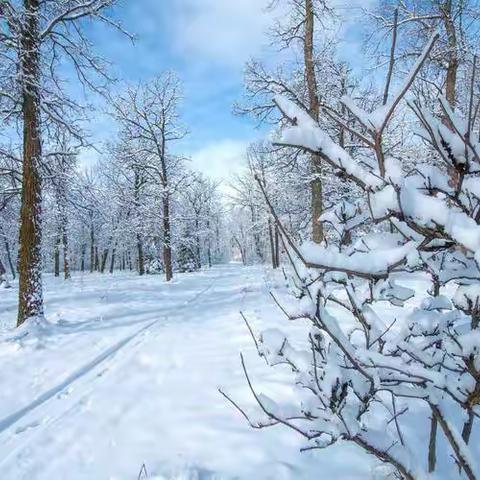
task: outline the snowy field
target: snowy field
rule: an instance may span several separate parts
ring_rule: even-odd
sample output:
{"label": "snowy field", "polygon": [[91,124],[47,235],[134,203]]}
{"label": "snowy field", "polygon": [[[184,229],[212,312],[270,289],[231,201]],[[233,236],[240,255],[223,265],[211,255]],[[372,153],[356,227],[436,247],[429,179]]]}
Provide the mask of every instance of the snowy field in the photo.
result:
{"label": "snowy field", "polygon": [[139,277],[133,274],[98,275],[77,275],[69,282],[45,276],[47,319],[53,325],[37,337],[15,338],[12,329],[16,315],[16,289],[0,290],[0,324],[3,331],[0,346],[0,476],[2,480],[137,480],[143,464],[149,478],[176,479],[327,479],[358,480],[371,478],[371,460],[358,450],[344,445],[317,452],[301,453],[302,440],[287,429],[253,430],[216,390],[221,386],[249,411],[255,409],[241,369],[238,352],[243,351],[257,390],[267,393],[288,393],[278,369],[269,369],[258,356],[238,311],[243,310],[256,330],[281,322],[281,327],[301,330],[304,326],[297,324],[286,326],[268,293],[274,282],[264,267],[243,267],[237,264],[229,264],[199,273],[180,275],[172,284],[166,284],[161,276]]}

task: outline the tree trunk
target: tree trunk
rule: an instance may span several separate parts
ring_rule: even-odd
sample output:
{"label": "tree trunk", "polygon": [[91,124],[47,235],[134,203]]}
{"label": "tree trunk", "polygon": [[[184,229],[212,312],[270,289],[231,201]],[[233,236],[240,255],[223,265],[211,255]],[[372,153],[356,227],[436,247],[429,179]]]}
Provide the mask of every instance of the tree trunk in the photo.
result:
{"label": "tree trunk", "polygon": [[109,272],[111,274],[113,274],[114,270],[116,255],[116,248],[115,245],[112,249],[110,265]]}
{"label": "tree trunk", "polygon": [[2,226],[0,226],[0,236],[2,236],[4,241],[4,245],[7,259],[11,273],[13,279],[17,278],[16,277],[16,271],[12,257],[11,252],[10,245],[5,234],[4,230]]}
{"label": "tree trunk", "polygon": [[207,255],[208,267],[211,268],[212,266],[212,259],[211,244],[211,240],[210,221],[209,216],[207,216],[207,226],[206,224],[208,234],[207,247]]}
{"label": "tree trunk", "polygon": [[446,73],[445,90],[446,99],[453,110],[456,105],[456,86],[459,63],[457,50],[458,46],[456,29],[452,13],[452,0],[448,0],[440,6],[442,12],[445,29],[447,34],[448,50],[447,69]]}
{"label": "tree trunk", "polygon": [[275,260],[276,268],[280,268],[280,236],[279,229],[277,224],[275,224]]}
{"label": "tree trunk", "polygon": [[431,419],[430,432],[429,440],[428,459],[428,469],[429,473],[434,472],[436,467],[436,443],[438,424],[437,419],[432,415]]}
{"label": "tree trunk", "polygon": [[3,263],[0,257],[0,286],[5,285],[8,289],[9,285],[8,280],[7,280],[5,275],[6,273],[6,271]]}
{"label": "tree trunk", "polygon": [[85,262],[86,258],[87,244],[85,243],[83,243],[81,249],[81,264],[80,269],[82,273],[85,271]]}
{"label": "tree trunk", "polygon": [[165,270],[166,278],[166,282],[170,281],[173,277],[172,257],[171,242],[171,233],[170,212],[170,208],[169,199],[168,195],[164,195],[163,200],[163,232],[164,236],[163,243],[163,258]]}
{"label": "tree trunk", "polygon": [[198,216],[197,216],[195,221],[196,239],[196,247],[195,251],[196,263],[196,267],[199,271],[201,268],[201,241],[199,233],[198,235],[199,229],[199,225]]}
{"label": "tree trunk", "polygon": [[[347,80],[346,82],[347,73],[343,74],[342,72],[342,76],[340,81],[341,93],[342,97],[348,94],[347,87]],[[341,126],[339,130],[339,145],[341,148],[345,148],[345,136],[346,132],[344,127]],[[345,105],[341,102],[340,110],[341,114],[341,118],[346,118],[346,109]]]}
{"label": "tree trunk", "polygon": [[[438,421],[436,417],[432,414],[431,418],[429,439],[428,456],[428,470],[430,474],[435,471],[437,459],[436,450],[437,452],[437,441]],[[437,298],[440,294],[440,282],[438,277],[434,275],[433,280],[433,296]]]}
{"label": "tree trunk", "polygon": [[[309,112],[313,119],[318,121],[319,117],[319,101],[317,91],[317,86],[314,61],[314,11],[313,0],[305,0],[305,20],[304,43],[304,54],[305,72],[309,101]],[[323,226],[319,219],[323,210],[321,171],[321,159],[317,154],[311,154],[311,172],[312,178],[310,186],[311,190],[312,233],[312,240],[316,243],[321,243],[323,240]]]}
{"label": "tree trunk", "polygon": [[95,243],[94,228],[93,223],[92,221],[90,228],[90,273],[94,273],[93,272],[95,268]]}
{"label": "tree trunk", "polygon": [[39,94],[40,68],[39,64],[40,46],[38,21],[39,17],[39,0],[24,0],[25,14],[25,20],[21,37],[21,76],[22,84],[23,147],[22,184],[19,244],[19,302],[17,326],[21,325],[29,318],[43,316],[43,303],[41,253],[41,218],[42,202],[41,179],[39,170],[41,158],[40,115],[40,98]]}
{"label": "tree trunk", "polygon": [[138,263],[139,275],[142,276],[145,274],[145,264],[144,255],[143,242],[142,238],[140,234],[137,234],[137,243],[138,259]]}
{"label": "tree trunk", "polygon": [[[142,276],[145,274],[145,264],[143,242],[142,235],[138,232],[136,236],[137,240],[138,262],[138,267],[139,275]],[[135,169],[134,193],[134,197],[135,207],[138,209],[140,205],[140,195],[141,191],[142,179],[138,169]]]}
{"label": "tree trunk", "polygon": [[58,234],[55,240],[54,251],[54,276],[59,278],[60,274],[60,237]]}
{"label": "tree trunk", "polygon": [[95,271],[99,272],[99,261],[98,248],[99,247],[95,246]]}
{"label": "tree trunk", "polygon": [[6,238],[5,239],[5,248],[7,256],[7,261],[8,261],[12,276],[13,280],[14,279],[16,278],[16,271],[14,265],[14,263],[12,259],[10,246]]}
{"label": "tree trunk", "polygon": [[66,226],[64,223],[62,226],[62,233],[63,253],[64,275],[64,279],[67,280],[71,278],[70,267],[68,253],[68,238]]}
{"label": "tree trunk", "polygon": [[268,224],[268,229],[270,244],[271,254],[272,268],[275,269],[277,268],[276,259],[275,244],[271,219],[269,217]]}
{"label": "tree trunk", "polygon": [[105,271],[108,254],[108,249],[104,249],[104,251],[102,255],[102,259],[100,268],[100,272],[103,274]]}

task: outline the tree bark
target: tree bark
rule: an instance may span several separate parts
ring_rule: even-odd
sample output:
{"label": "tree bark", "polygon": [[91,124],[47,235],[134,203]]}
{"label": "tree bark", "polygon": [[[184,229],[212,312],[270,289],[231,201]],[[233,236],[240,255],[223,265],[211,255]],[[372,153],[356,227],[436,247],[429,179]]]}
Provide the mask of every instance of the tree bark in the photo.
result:
{"label": "tree bark", "polygon": [[138,263],[139,275],[142,276],[145,274],[145,265],[144,256],[143,241],[141,235],[142,234],[137,234],[137,243],[138,259]]}
{"label": "tree bark", "polygon": [[22,183],[19,243],[19,302],[17,327],[30,318],[43,316],[43,304],[41,252],[41,218],[42,202],[41,179],[39,170],[41,158],[40,115],[40,99],[39,92],[40,70],[39,61],[40,51],[39,28],[38,22],[39,14],[39,0],[24,0],[25,14],[25,20],[21,37],[21,63],[23,134],[23,150]]}
{"label": "tree bark", "polygon": [[103,274],[105,271],[108,254],[108,248],[106,248],[103,253],[100,267],[100,272]]}
{"label": "tree bark", "polygon": [[[145,265],[144,254],[143,241],[141,233],[137,232],[136,236],[137,240],[138,263],[138,267],[139,275],[142,276],[145,274]],[[141,191],[142,179],[138,169],[135,169],[134,192],[134,197],[135,207],[138,209],[140,205],[140,195]]]}
{"label": "tree bark", "polygon": [[273,231],[271,219],[269,217],[268,224],[268,229],[270,244],[271,254],[272,268],[275,269],[277,268],[276,260],[275,243],[274,237],[273,235]]}
{"label": "tree bark", "polygon": [[199,225],[198,214],[195,221],[196,239],[196,246],[195,251],[196,263],[196,267],[199,271],[201,268],[201,241],[199,233]]}
{"label": "tree bark", "polygon": [[207,247],[207,255],[208,267],[211,268],[212,266],[212,261],[211,242],[210,222],[209,216],[207,216],[207,226],[206,224],[208,234]]}
{"label": "tree bark", "polygon": [[446,73],[445,93],[447,101],[453,110],[456,105],[456,89],[458,69],[459,67],[457,37],[456,29],[452,13],[452,0],[448,0],[442,4],[440,8],[442,12],[444,25],[447,34],[448,50],[447,68]]}
{"label": "tree bark", "polygon": [[90,228],[90,273],[94,273],[93,272],[95,268],[95,239],[93,222],[92,221]]}
{"label": "tree bark", "polygon": [[115,245],[112,249],[110,265],[109,272],[111,274],[113,274],[114,270],[116,255],[116,247]]}
{"label": "tree bark", "polygon": [[82,273],[85,271],[85,263],[86,257],[87,245],[86,243],[82,243],[81,252],[81,262],[80,269]]}
{"label": "tree bark", "polygon": [[16,277],[16,271],[14,265],[14,263],[12,259],[10,246],[6,238],[5,239],[5,248],[7,257],[7,261],[8,261],[12,276],[13,279],[17,278]]}
{"label": "tree bark", "polygon": [[[318,121],[319,117],[319,103],[315,70],[314,57],[314,11],[313,0],[305,0],[305,21],[304,44],[304,54],[305,72],[309,101],[309,112],[313,119]],[[312,178],[310,186],[311,190],[312,231],[312,240],[316,243],[321,243],[324,237],[323,230],[323,226],[320,219],[323,209],[321,173],[321,159],[317,154],[311,154],[311,172]]]}
{"label": "tree bark", "polygon": [[437,420],[433,414],[431,418],[430,433],[429,439],[428,462],[428,469],[429,473],[434,472],[436,467],[436,443],[438,424]]}
{"label": "tree bark", "polygon": [[208,244],[207,251],[207,255],[208,267],[211,268],[212,268],[212,259],[211,250],[210,241]]}
{"label": "tree bark", "polygon": [[64,277],[65,281],[71,278],[69,258],[68,255],[68,237],[66,225],[63,221],[67,219],[62,219],[62,234],[63,254]]}
{"label": "tree bark", "polygon": [[277,224],[275,224],[275,260],[276,268],[280,268],[280,236],[279,229]]}
{"label": "tree bark", "polygon": [[60,237],[58,234],[55,240],[54,251],[54,276],[59,278],[60,274]]}
{"label": "tree bark", "polygon": [[2,226],[0,226],[0,236],[2,236],[4,241],[5,252],[13,280],[14,279],[16,278],[16,271],[14,263],[12,257],[10,245],[5,234],[4,230]]}
{"label": "tree bark", "polygon": [[163,258],[165,270],[166,280],[167,282],[173,279],[173,274],[172,260],[171,237],[170,209],[169,197],[166,193],[163,198],[163,232],[164,236],[163,243]]}

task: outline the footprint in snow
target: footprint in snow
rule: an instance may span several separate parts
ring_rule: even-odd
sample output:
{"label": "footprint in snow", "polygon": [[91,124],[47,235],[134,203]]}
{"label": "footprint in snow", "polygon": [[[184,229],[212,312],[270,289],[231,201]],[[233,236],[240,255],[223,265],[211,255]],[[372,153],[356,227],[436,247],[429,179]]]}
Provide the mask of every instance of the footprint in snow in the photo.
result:
{"label": "footprint in snow", "polygon": [[19,427],[15,430],[15,434],[20,434],[25,432],[33,428],[40,426],[41,422],[39,421],[35,421],[33,422]]}

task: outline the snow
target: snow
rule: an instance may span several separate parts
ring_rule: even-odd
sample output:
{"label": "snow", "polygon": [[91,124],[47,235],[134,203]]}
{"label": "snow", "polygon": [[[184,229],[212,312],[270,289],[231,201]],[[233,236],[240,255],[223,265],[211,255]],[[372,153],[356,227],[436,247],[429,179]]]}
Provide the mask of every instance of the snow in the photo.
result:
{"label": "snow", "polygon": [[[423,128],[426,150],[420,149],[416,159],[414,145],[404,145],[404,136],[399,137],[387,128],[397,106],[410,88],[439,35],[435,33],[427,44],[401,87],[385,106],[371,112],[360,108],[351,98],[343,97],[341,102],[363,127],[362,134],[352,132],[370,147],[371,152],[344,150],[307,113],[286,98],[278,97],[274,101],[283,115],[278,144],[316,153],[342,177],[355,183],[368,207],[369,222],[362,219],[355,225],[377,233],[372,239],[358,228],[356,232],[347,229],[365,210],[359,197],[358,208],[342,209],[337,203],[320,219],[329,223],[342,235],[348,231],[344,244],[332,247],[327,235],[325,245],[302,244],[295,252],[304,265],[297,270],[296,296],[309,296],[316,304],[316,313],[310,320],[324,332],[321,345],[312,337],[312,361],[297,368],[296,383],[317,397],[317,409],[311,401],[307,410],[300,408],[295,426],[315,442],[310,433],[318,431],[324,436],[323,443],[343,437],[388,456],[387,462],[397,466],[399,478],[478,478],[478,467],[474,462],[478,456],[478,431],[471,432],[472,420],[478,413],[479,328],[478,317],[480,298],[479,276],[480,250],[478,155],[473,126],[452,112],[445,99],[441,99],[444,115],[433,116],[422,108],[422,99],[418,98],[410,105]],[[433,476],[426,473],[428,441],[418,442],[418,435],[428,436],[428,420],[433,411],[442,429],[437,447],[438,462]],[[282,361],[297,367],[296,360],[290,357],[290,335],[270,335],[273,348],[261,347],[273,364]],[[414,278],[420,272],[429,275],[428,285],[421,287]],[[410,158],[412,162],[402,162],[378,154],[384,150],[398,158]],[[401,235],[387,235],[390,219]],[[450,460],[452,456],[463,466],[464,473]],[[403,411],[397,409],[397,399],[404,403]],[[417,130],[407,126],[407,132],[417,135]],[[335,423],[339,417],[343,426]],[[410,431],[404,434],[406,424]]]}
{"label": "snow", "polygon": [[279,327],[295,339],[300,339],[310,327],[304,322],[278,322],[282,318],[268,293],[272,281],[269,273],[259,266],[251,267],[229,264],[198,273],[181,275],[171,284],[166,284],[161,276],[139,277],[133,274],[99,275],[76,275],[69,283],[45,275],[46,323],[41,332],[22,331],[20,335],[12,329],[16,316],[17,287],[0,291],[0,326],[3,330],[0,340],[0,465],[2,480],[101,479],[117,480],[137,479],[143,464],[147,473],[139,478],[186,479],[309,479],[317,477],[319,471],[327,478],[370,479],[374,461],[355,447],[342,443],[325,451],[299,452],[304,442],[296,433],[284,428],[252,430],[244,419],[217,391],[220,386],[249,412],[258,411],[241,369],[239,351],[243,352],[248,370],[257,392],[266,398],[289,398],[291,387],[286,372],[268,367],[258,355],[249,333],[238,312],[242,310],[256,332]]}
{"label": "snow", "polygon": [[453,301],[457,307],[461,309],[466,310],[472,307],[476,308],[479,304],[480,300],[480,285],[474,283],[470,285],[460,285],[457,289],[455,293]]}
{"label": "snow", "polygon": [[363,125],[372,130],[379,130],[383,123],[386,115],[390,106],[391,105],[384,105],[375,110],[371,113],[367,112],[356,105],[355,101],[348,96],[343,96],[340,101],[350,110],[355,117],[361,121]]}
{"label": "snow", "polygon": [[343,170],[350,176],[361,179],[364,183],[372,188],[380,187],[383,182],[378,176],[359,165],[348,153],[348,152],[335,143],[319,126],[311,117],[293,102],[279,95],[275,97],[275,102],[286,116],[294,122],[293,126],[283,129],[281,137],[278,143],[293,146],[301,146],[307,148],[312,151],[321,152],[325,155],[333,162],[335,166]]}
{"label": "snow", "polygon": [[391,268],[403,260],[411,251],[415,250],[416,242],[409,242],[401,247],[378,249],[375,251],[365,253],[361,252],[356,252],[350,256],[337,251],[335,248],[325,248],[311,242],[306,242],[301,246],[300,250],[305,260],[310,263],[322,266],[322,268],[343,271],[353,271],[362,274],[383,274]]}
{"label": "snow", "polygon": [[440,225],[450,237],[468,249],[475,253],[480,252],[480,227],[473,219],[458,208],[449,205],[448,199],[441,195],[434,197],[422,194],[415,184],[415,179],[406,183],[405,187],[400,191],[400,201],[403,211],[410,217],[428,227],[432,227],[436,225]]}

